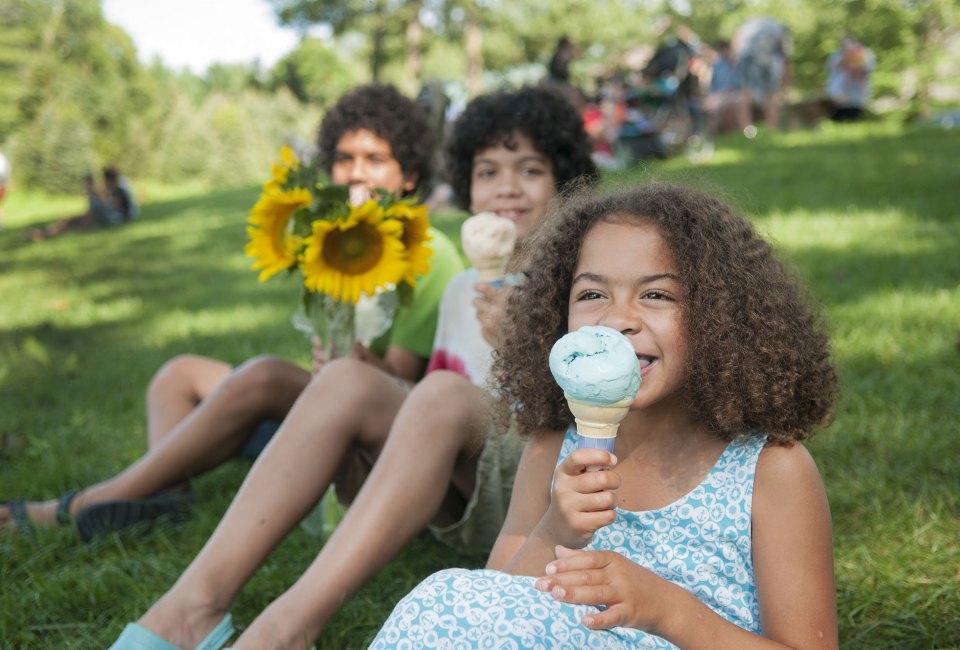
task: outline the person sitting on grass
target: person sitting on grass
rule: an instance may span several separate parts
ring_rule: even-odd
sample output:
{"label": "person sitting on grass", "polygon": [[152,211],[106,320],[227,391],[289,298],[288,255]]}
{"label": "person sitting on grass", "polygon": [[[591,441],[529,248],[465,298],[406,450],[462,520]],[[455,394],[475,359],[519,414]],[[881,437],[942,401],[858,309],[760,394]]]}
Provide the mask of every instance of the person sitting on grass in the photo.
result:
{"label": "person sitting on grass", "polygon": [[[177,581],[136,623],[128,625],[112,648],[118,650],[171,643],[180,648],[218,647],[233,635],[229,606],[258,567],[334,483],[340,499],[352,502],[344,517],[305,573],[248,626],[234,645],[238,649],[307,649],[341,605],[426,526],[440,539],[465,552],[489,552],[502,523],[521,450],[519,438],[493,423],[485,385],[509,287],[482,283],[475,268],[454,277],[444,295],[429,374],[411,391],[372,367],[347,358],[327,364],[297,401],[272,442],[253,467],[212,537]],[[459,205],[474,212],[492,212],[515,222],[521,244],[543,218],[556,194],[578,180],[596,181],[590,145],[577,113],[562,96],[540,87],[481,96],[470,103],[453,128],[448,154],[453,192]],[[363,392],[342,389],[350,381],[369,387]],[[493,548],[493,563],[507,559]]]}
{"label": "person sitting on grass", "polygon": [[[73,518],[83,539],[164,515],[183,516],[187,502],[182,491],[187,481],[238,455],[256,458],[310,380],[312,373],[289,361],[275,356],[258,356],[235,368],[219,360],[185,354],[170,360],[153,376],[146,394],[149,452],[114,477],[80,491],[70,491],[57,500],[41,502],[16,501],[0,506],[0,527],[25,530],[35,525],[67,524]],[[319,129],[319,154],[324,168],[334,183],[369,193],[378,187],[397,194],[410,194],[427,186],[433,145],[422,113],[415,103],[390,86],[368,85],[349,91],[327,113]],[[407,387],[422,376],[431,352],[440,299],[448,280],[464,268],[454,245],[438,231],[431,229],[428,245],[434,251],[429,272],[417,281],[411,306],[399,308],[390,331],[372,343],[370,349],[357,345],[351,355],[376,371],[376,377]],[[340,388],[361,392],[370,390],[363,375],[344,379]],[[326,363],[321,347],[314,346],[314,372]]]}
{"label": "person sitting on grass", "polygon": [[116,226],[136,219],[139,209],[128,182],[122,178],[115,167],[104,167],[103,174],[105,188],[103,194],[97,190],[92,176],[88,174],[84,178],[84,185],[88,200],[88,211],[81,215],[60,220],[31,232],[31,239],[38,242],[70,231],[83,230],[98,226]]}
{"label": "person sitting on grass", "polygon": [[[503,404],[514,408],[519,429],[529,437],[498,546],[503,553],[481,570],[449,569],[430,576],[399,602],[369,649],[420,648],[687,648],[834,648],[838,647],[830,513],[824,487],[810,453],[799,443],[831,418],[838,379],[830,358],[829,341],[796,282],[749,222],[717,199],[683,186],[652,183],[627,191],[572,201],[549,220],[528,247],[527,280],[509,301],[494,369]],[[611,450],[580,447],[563,389],[553,379],[549,359],[556,340],[585,326],[603,326],[637,357],[641,380],[626,414]]]}

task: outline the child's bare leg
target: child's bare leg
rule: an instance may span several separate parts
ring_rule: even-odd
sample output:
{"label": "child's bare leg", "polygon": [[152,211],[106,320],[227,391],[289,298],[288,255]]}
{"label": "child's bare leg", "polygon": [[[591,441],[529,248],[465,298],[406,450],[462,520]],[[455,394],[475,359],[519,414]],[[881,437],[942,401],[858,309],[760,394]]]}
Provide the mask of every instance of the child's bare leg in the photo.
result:
{"label": "child's bare leg", "polygon": [[[135,463],[110,479],[87,488],[75,498],[70,507],[71,515],[84,507],[107,500],[142,498],[204,472],[233,457],[261,420],[268,418],[282,419],[309,381],[309,373],[287,361],[274,357],[259,357],[248,362],[226,377],[200,406],[193,411]],[[28,517],[35,523],[54,523],[57,500],[27,504]]]}
{"label": "child's bare leg", "polygon": [[175,429],[202,401],[212,394],[221,381],[229,375],[232,369],[230,365],[214,359],[193,355],[180,355],[165,363],[155,374],[151,380],[146,393],[148,447],[153,448],[169,433]]}
{"label": "child's bare leg", "polygon": [[772,129],[779,128],[782,94],[779,90],[768,95],[765,105],[765,124]]}
{"label": "child's bare leg", "polygon": [[484,392],[461,377],[450,372],[435,372],[425,378],[407,399],[399,413],[372,472],[345,516],[310,567],[290,589],[268,607],[246,630],[236,644],[235,648],[307,648],[344,601],[377,572],[435,516],[449,486],[454,485],[467,500],[475,484],[477,462],[490,422],[488,400]]}
{"label": "child's bare leg", "polygon": [[343,359],[327,364],[303,393],[268,446],[255,463],[221,522],[203,549],[172,588],[143,617],[140,623],[181,647],[193,647],[219,620],[238,591],[281,540],[321,498],[351,444],[378,451],[406,394],[396,379],[358,360]]}

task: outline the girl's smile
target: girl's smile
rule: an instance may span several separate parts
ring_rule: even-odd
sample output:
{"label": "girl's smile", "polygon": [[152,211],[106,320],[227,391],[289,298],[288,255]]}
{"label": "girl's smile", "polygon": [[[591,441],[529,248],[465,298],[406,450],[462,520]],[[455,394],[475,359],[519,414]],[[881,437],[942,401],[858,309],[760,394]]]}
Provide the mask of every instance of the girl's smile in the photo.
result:
{"label": "girl's smile", "polygon": [[672,394],[683,384],[685,363],[680,301],[682,289],[673,258],[655,227],[634,223],[619,223],[615,221],[597,223],[587,234],[582,245],[571,288],[567,328],[572,331],[586,325],[602,325],[616,329],[626,335],[633,345],[640,363],[642,381],[638,397],[647,406]]}

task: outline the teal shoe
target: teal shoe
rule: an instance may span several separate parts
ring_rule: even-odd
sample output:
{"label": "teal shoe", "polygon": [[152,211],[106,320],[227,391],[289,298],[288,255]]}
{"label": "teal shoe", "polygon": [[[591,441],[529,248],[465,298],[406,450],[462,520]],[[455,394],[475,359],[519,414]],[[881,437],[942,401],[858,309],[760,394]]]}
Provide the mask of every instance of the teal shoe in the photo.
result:
{"label": "teal shoe", "polygon": [[[136,623],[129,623],[109,650],[182,650],[165,640],[146,628]],[[231,615],[227,613],[217,626],[205,637],[197,647],[197,650],[219,650],[235,633]]]}

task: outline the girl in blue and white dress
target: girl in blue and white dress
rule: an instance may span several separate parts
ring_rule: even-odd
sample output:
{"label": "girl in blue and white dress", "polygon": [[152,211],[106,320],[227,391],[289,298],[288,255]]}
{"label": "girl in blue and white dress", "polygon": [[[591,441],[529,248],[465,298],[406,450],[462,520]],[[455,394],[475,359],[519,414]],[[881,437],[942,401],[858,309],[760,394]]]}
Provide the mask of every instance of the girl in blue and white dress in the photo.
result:
{"label": "girl in blue and white dress", "polygon": [[[370,647],[375,648],[834,648],[838,647],[829,507],[816,466],[801,442],[829,419],[837,385],[826,338],[801,290],[747,220],[716,199],[685,187],[651,184],[602,198],[582,197],[569,201],[536,235],[525,262],[526,281],[511,299],[494,369],[504,404],[512,404],[517,424],[529,437],[517,476],[508,516],[485,570],[446,570],[429,577],[399,603]],[[617,437],[614,452],[576,448],[569,427],[572,417],[547,365],[550,348],[561,335],[587,325],[606,325],[627,335],[640,359],[642,383]],[[609,471],[585,471],[600,464]]]}

